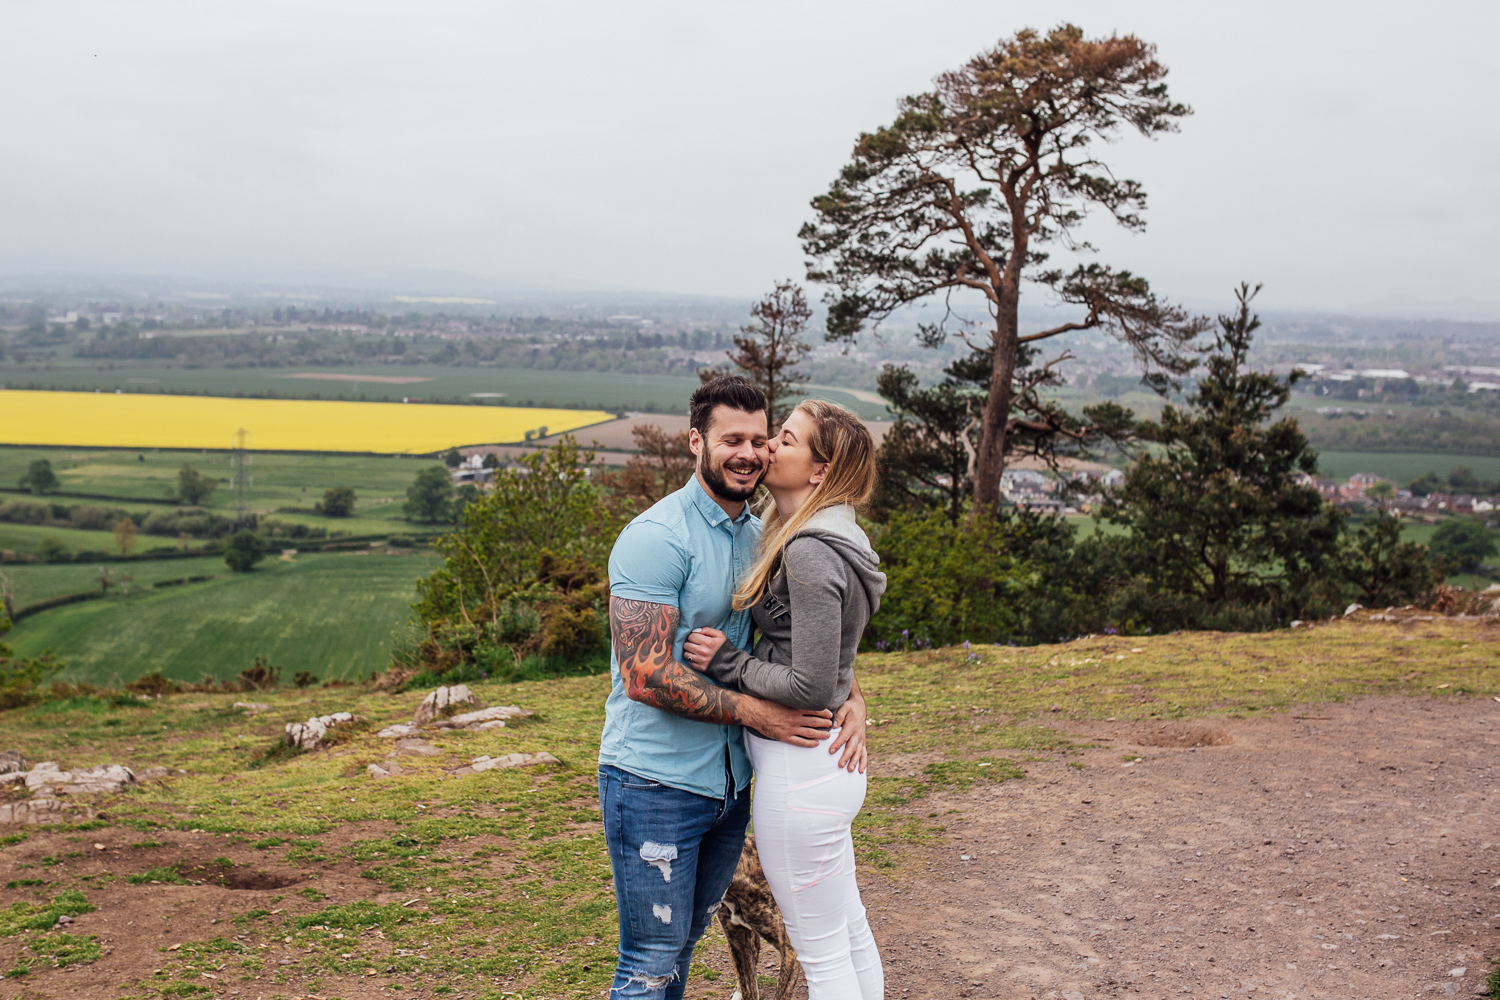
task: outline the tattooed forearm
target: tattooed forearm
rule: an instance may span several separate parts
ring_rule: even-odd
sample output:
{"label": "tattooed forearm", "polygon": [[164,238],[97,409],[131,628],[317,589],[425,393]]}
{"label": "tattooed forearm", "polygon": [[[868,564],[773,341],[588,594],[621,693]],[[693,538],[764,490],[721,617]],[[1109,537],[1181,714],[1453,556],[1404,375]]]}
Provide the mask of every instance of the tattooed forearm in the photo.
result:
{"label": "tattooed forearm", "polygon": [[680,616],[676,607],[648,602],[610,598],[610,624],[615,653],[628,696],[632,699],[689,719],[718,723],[733,723],[738,694],[718,687],[673,659],[672,651]]}

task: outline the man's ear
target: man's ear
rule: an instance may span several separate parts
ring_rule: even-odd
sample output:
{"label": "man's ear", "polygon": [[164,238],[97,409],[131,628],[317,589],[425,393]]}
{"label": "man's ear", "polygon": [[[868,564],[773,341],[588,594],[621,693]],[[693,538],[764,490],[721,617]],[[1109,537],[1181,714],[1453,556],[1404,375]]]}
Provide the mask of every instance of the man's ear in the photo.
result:
{"label": "man's ear", "polygon": [[695,457],[700,456],[703,449],[704,443],[702,436],[697,428],[690,428],[689,433],[689,446],[690,450]]}

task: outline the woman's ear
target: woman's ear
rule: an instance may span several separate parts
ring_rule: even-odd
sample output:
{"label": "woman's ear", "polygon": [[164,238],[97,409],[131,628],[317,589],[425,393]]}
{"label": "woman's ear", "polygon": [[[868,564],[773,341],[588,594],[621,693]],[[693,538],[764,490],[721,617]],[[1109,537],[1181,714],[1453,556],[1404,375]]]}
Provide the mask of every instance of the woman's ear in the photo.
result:
{"label": "woman's ear", "polygon": [[809,483],[814,486],[819,485],[825,479],[830,464],[825,462],[816,465],[812,474],[809,479]]}

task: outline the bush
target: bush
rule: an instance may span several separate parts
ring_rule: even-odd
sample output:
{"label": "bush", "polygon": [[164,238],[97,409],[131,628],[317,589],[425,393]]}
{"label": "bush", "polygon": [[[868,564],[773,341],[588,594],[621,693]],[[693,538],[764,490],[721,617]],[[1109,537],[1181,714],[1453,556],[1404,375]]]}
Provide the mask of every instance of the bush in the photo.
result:
{"label": "bush", "polygon": [[1437,529],[1431,539],[1431,548],[1434,553],[1448,560],[1461,571],[1472,572],[1485,559],[1496,554],[1496,545],[1493,533],[1478,522],[1455,516],[1443,522]]}
{"label": "bush", "polygon": [[322,514],[329,517],[344,518],[353,516],[356,504],[356,491],[351,487],[344,486],[331,488],[325,491],[322,501],[319,507]]}
{"label": "bush", "polygon": [[270,690],[277,687],[280,681],[281,667],[270,662],[269,658],[256,654],[252,666],[240,672],[237,680],[241,690],[252,691]]}
{"label": "bush", "polygon": [[126,693],[145,695],[151,697],[160,697],[164,695],[180,691],[182,687],[178,682],[168,679],[158,671],[141,676],[123,686]]}
{"label": "bush", "polygon": [[22,501],[11,501],[0,506],[0,522],[36,525],[44,524],[50,517],[50,509],[47,504]]}
{"label": "bush", "polygon": [[1426,546],[1400,540],[1401,519],[1381,510],[1360,525],[1356,533],[1346,533],[1340,540],[1340,563],[1343,575],[1353,588],[1352,596],[1360,603],[1370,606],[1404,604],[1428,593],[1440,579]]}
{"label": "bush", "polygon": [[393,653],[393,665],[407,676],[423,671],[428,677],[451,677],[468,670],[510,678],[535,669],[598,670],[608,661],[606,558],[625,514],[589,480],[594,455],[580,450],[570,436],[556,445],[520,459],[515,468],[499,473],[493,487],[468,507],[460,527],[433,545],[445,558],[444,564],[418,584],[418,601],[412,606],[421,631],[410,648]]}
{"label": "bush", "polygon": [[267,543],[252,531],[240,531],[233,536],[225,553],[225,562],[233,572],[249,572],[266,555]]}
{"label": "bush", "polygon": [[47,535],[41,538],[39,542],[39,553],[46,562],[53,563],[69,561],[71,557],[69,547],[59,537]]}
{"label": "bush", "polygon": [[112,530],[117,522],[122,518],[129,518],[124,512],[98,506],[77,506],[70,511],[68,518],[73,527],[85,530]]}
{"label": "bush", "polygon": [[1032,587],[1036,574],[1008,551],[996,516],[982,514],[951,523],[944,512],[894,512],[876,544],[889,585],[881,605],[866,632],[866,641],[876,649],[919,648],[963,642],[992,643],[1014,640],[1022,631],[1022,595]]}
{"label": "bush", "polygon": [[[23,706],[40,700],[42,687],[52,675],[63,668],[64,664],[47,652],[37,658],[17,658],[8,644],[0,640],[0,710]],[[9,631],[12,623],[4,607],[0,605],[0,638]]]}

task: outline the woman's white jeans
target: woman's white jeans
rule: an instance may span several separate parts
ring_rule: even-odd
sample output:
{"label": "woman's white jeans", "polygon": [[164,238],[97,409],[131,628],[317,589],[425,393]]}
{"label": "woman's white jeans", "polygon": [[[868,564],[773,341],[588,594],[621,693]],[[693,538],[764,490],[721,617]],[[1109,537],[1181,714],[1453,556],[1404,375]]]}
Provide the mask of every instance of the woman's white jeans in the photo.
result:
{"label": "woman's white jeans", "polygon": [[807,748],[766,740],[747,732],[745,738],[755,772],[752,818],[760,861],[807,979],[809,1000],[884,1000],[883,969],[856,883],[851,824],[864,802],[867,776],[838,767],[838,755],[828,753],[828,744]]}

